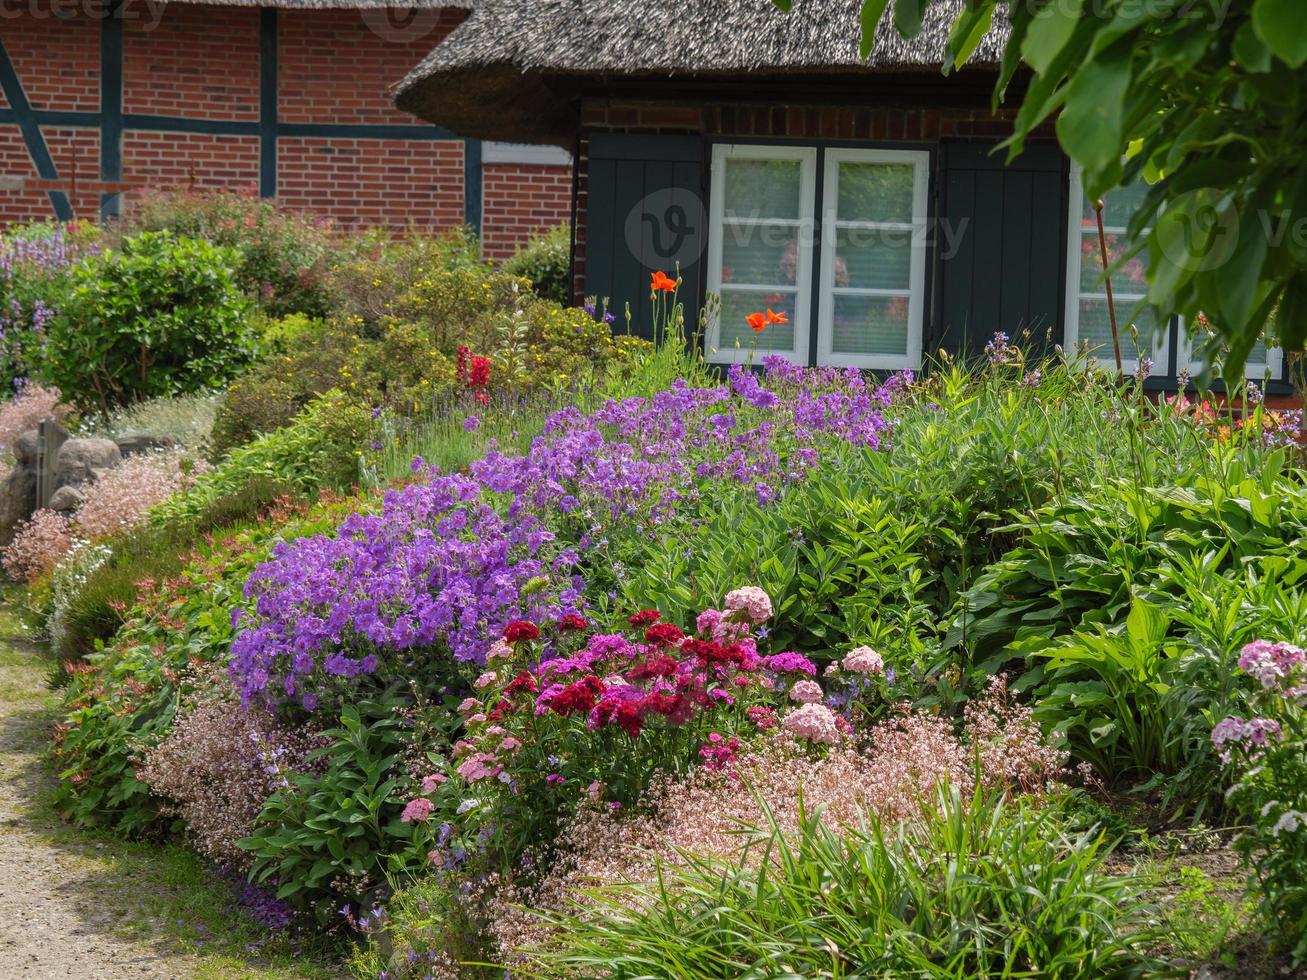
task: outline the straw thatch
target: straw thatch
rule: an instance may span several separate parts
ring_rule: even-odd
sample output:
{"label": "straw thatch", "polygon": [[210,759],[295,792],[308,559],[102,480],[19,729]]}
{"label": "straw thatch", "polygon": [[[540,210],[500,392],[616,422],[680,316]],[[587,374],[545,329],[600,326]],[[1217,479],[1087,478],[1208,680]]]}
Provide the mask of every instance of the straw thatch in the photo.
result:
{"label": "straw thatch", "polygon": [[338,9],[382,10],[387,9],[460,9],[469,10],[473,8],[475,0],[166,0],[164,1],[208,6],[247,7],[272,8],[294,10]]}
{"label": "straw thatch", "polygon": [[[587,79],[636,80],[795,76],[853,76],[874,72],[926,71],[941,66],[949,31],[962,0],[930,6],[921,34],[907,41],[895,31],[888,13],[879,25],[870,59],[859,59],[859,0],[796,0],[788,15],[766,0],[479,0],[471,16],[398,85],[397,104],[402,108],[468,136],[564,142],[575,129],[574,108],[560,104]],[[973,58],[972,64],[995,65],[1007,36],[1006,24],[989,31]]]}

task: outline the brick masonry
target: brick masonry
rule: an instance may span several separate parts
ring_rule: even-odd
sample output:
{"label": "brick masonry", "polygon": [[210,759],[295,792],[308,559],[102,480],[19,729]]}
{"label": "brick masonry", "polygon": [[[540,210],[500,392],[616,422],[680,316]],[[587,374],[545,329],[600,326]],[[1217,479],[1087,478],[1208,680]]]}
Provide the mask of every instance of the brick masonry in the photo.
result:
{"label": "brick masonry", "polygon": [[[176,188],[251,190],[260,186],[265,115],[260,84],[265,10],[177,3],[148,8],[141,0],[128,0],[122,26],[122,101],[121,172],[115,180],[101,179],[101,19],[86,10],[58,17],[40,0],[0,15],[0,38],[42,134],[57,175],[40,176],[11,106],[0,90],[0,224],[55,218],[50,192],[65,195],[76,218],[96,218],[102,195],[122,192],[124,209],[142,189]],[[571,167],[491,164],[470,174],[480,181],[480,215],[467,191],[464,141],[453,137],[432,138],[429,126],[393,108],[390,87],[466,16],[455,8],[419,13],[330,9],[276,11],[276,195],[284,203],[329,217],[345,228],[376,225],[446,229],[480,216],[487,256],[507,257],[530,235],[570,216]]]}

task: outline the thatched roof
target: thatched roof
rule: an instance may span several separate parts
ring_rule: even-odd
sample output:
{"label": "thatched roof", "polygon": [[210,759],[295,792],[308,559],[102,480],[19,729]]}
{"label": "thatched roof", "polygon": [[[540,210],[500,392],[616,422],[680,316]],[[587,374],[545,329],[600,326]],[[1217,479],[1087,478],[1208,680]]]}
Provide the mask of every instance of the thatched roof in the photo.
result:
{"label": "thatched roof", "polygon": [[[960,0],[930,6],[921,35],[906,41],[894,30],[888,11],[879,26],[870,59],[859,59],[859,0],[794,0],[792,12],[785,14],[769,0],[478,0],[472,15],[398,85],[396,101],[401,108],[467,136],[565,143],[575,130],[574,108],[560,105],[559,95],[574,91],[582,79],[602,77],[617,80],[841,75],[846,77],[874,72],[924,71],[939,68]],[[985,36],[971,63],[996,65],[1008,32],[1004,24]]]}
{"label": "thatched roof", "polygon": [[473,8],[475,0],[164,0],[171,2],[208,6],[254,7],[296,10],[329,9],[354,9],[367,10],[398,9],[460,9],[469,10]]}

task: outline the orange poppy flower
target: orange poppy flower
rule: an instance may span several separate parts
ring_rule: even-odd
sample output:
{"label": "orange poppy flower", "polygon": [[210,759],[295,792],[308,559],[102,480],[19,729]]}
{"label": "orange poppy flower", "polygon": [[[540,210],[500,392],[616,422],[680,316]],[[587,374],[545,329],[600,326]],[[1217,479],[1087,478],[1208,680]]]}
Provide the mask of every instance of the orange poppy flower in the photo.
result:
{"label": "orange poppy flower", "polygon": [[676,290],[677,286],[676,281],[670,278],[663,271],[657,271],[651,274],[651,291],[660,291],[671,292]]}
{"label": "orange poppy flower", "polygon": [[783,311],[778,313],[769,307],[766,311],[766,320],[768,324],[786,324],[789,322],[787,313]]}
{"label": "orange poppy flower", "polygon": [[764,314],[760,312],[755,312],[746,316],[746,323],[756,332],[760,332],[765,329],[769,322]]}

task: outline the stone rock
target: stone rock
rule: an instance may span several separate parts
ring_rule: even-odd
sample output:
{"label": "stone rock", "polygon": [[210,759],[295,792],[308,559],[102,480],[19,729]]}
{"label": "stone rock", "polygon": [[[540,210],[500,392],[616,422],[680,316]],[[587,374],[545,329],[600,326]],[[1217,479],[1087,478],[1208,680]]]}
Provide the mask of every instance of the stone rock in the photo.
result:
{"label": "stone rock", "polygon": [[162,433],[136,432],[117,438],[115,442],[123,457],[177,448],[178,442],[173,436]]}
{"label": "stone rock", "polygon": [[47,506],[54,511],[64,513],[75,511],[81,504],[84,498],[82,491],[77,487],[69,485],[61,487],[54,491]]}
{"label": "stone rock", "polygon": [[26,466],[20,464],[12,469],[8,476],[0,486],[0,547],[9,544],[13,539],[15,527],[21,522],[29,518],[36,508],[37,484],[37,474],[34,467]]}
{"label": "stone rock", "polygon": [[55,468],[55,489],[65,486],[78,486],[94,479],[100,474],[120,464],[122,455],[118,447],[112,440],[96,438],[73,438],[64,443],[57,456]]}
{"label": "stone rock", "polygon": [[20,465],[31,465],[36,463],[38,453],[39,435],[37,430],[33,429],[22,433],[15,439],[12,447],[14,456]]}

